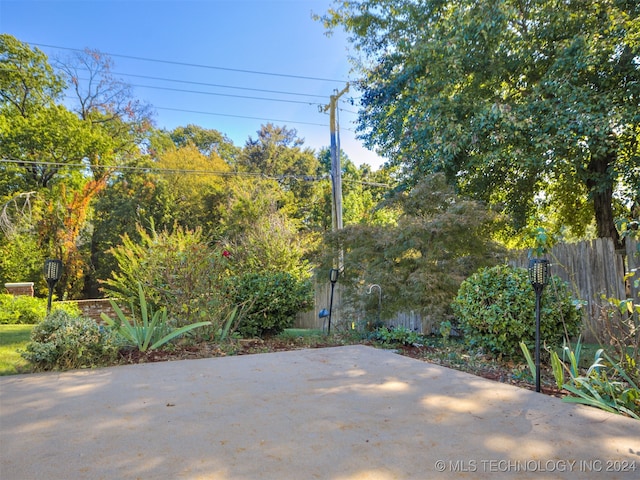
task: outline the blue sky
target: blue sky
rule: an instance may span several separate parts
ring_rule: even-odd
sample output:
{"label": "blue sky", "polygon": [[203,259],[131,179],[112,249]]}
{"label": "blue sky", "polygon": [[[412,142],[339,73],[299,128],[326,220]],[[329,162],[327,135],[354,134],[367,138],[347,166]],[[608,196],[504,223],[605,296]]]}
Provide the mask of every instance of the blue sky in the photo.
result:
{"label": "blue sky", "polygon": [[[181,125],[194,124],[218,130],[231,138],[240,147],[268,121],[296,129],[306,146],[316,149],[329,145],[329,116],[319,111],[319,107],[328,104],[330,95],[342,89],[350,78],[349,47],[345,33],[338,31],[328,38],[321,23],[311,19],[312,13],[323,14],[331,5],[331,0],[231,0],[170,1],[166,0],[58,1],[0,0],[0,30],[41,49],[51,57],[63,58],[71,53],[70,49],[95,49],[112,56],[115,75],[133,86],[136,98],[151,103],[156,113],[154,118],[157,127],[171,129]],[[339,114],[341,147],[353,162],[377,167],[383,162],[378,156],[362,147],[354,132],[357,107],[345,102],[352,97],[357,98],[358,92],[353,89],[343,97]]]}

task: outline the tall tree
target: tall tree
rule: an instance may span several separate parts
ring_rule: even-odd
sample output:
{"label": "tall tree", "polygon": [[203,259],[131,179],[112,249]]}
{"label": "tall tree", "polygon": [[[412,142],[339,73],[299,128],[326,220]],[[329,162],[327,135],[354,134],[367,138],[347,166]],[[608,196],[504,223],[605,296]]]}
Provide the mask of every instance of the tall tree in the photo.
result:
{"label": "tall tree", "polygon": [[157,158],[155,163],[160,173],[153,176],[168,182],[167,191],[170,196],[175,219],[180,226],[193,230],[197,227],[202,227],[206,235],[219,232],[219,225],[223,207],[226,203],[228,175],[230,171],[229,165],[225,162],[213,151],[207,158],[193,143],[189,143],[185,146],[162,154]]}
{"label": "tall tree", "polygon": [[[87,51],[54,68],[42,52],[8,35],[1,35],[0,40],[0,81],[2,85],[0,100],[0,160],[21,168],[7,169],[9,175],[23,177],[20,182],[1,181],[10,188],[1,195],[15,195],[17,186],[38,192],[36,197],[42,204],[40,218],[34,220],[40,246],[46,253],[62,259],[65,266],[62,281],[58,283],[59,294],[74,298],[81,295],[88,269],[90,250],[89,223],[93,201],[106,186],[114,167],[122,165],[139,153],[138,144],[149,124],[145,109],[132,99],[128,88],[110,76],[110,59],[95,52]],[[67,108],[63,103],[62,93],[68,85],[76,95],[78,101]],[[90,80],[84,84],[78,72],[81,68]]]}
{"label": "tall tree", "polygon": [[201,153],[206,156],[216,155],[217,157],[221,158],[231,166],[235,166],[241,150],[233,144],[232,140],[217,130],[205,128],[190,124],[185,127],[177,127],[168,134],[177,147],[183,147],[189,145],[195,145]]}
{"label": "tall tree", "polygon": [[[83,216],[78,218],[76,223],[83,226],[88,218],[87,214],[95,199],[106,187],[110,178],[116,170],[108,167],[125,166],[141,155],[140,146],[151,126],[151,115],[149,106],[135,99],[130,86],[112,74],[113,63],[112,59],[96,50],[86,49],[80,52],[75,52],[66,58],[57,60],[55,64],[64,77],[72,94],[71,108],[86,127],[95,132],[99,132],[107,141],[101,150],[86,152],[82,162],[87,164],[91,174],[82,190],[76,193],[69,205],[83,205]],[[95,268],[95,260],[101,255],[92,237],[90,243],[91,269],[87,264],[83,269],[86,295],[97,280],[91,276]],[[67,228],[65,242],[71,248],[78,238],[79,231]]]}
{"label": "tall tree", "polygon": [[619,238],[614,223],[614,205],[618,197],[629,205],[640,193],[640,116],[640,3],[621,0],[454,0],[342,0],[323,18],[329,29],[343,24],[361,55],[359,66],[363,95],[359,130],[370,146],[374,146],[418,179],[427,172],[442,172],[463,191],[503,206],[513,216],[516,229],[523,226],[539,198],[560,206],[556,211],[564,225],[574,225],[585,214],[571,215],[575,208],[590,208],[600,237]]}
{"label": "tall tree", "polygon": [[23,179],[22,187],[36,189],[48,187],[53,179],[68,179],[72,173],[64,164],[79,163],[89,152],[102,150],[106,138],[92,131],[75,115],[61,104],[62,94],[66,84],[62,75],[54,70],[45,54],[37,48],[33,49],[8,34],[0,34],[0,160],[18,166]]}
{"label": "tall tree", "polygon": [[303,224],[307,224],[311,221],[309,207],[316,195],[315,177],[318,171],[319,163],[312,149],[304,147],[304,140],[298,137],[296,130],[268,124],[262,126],[256,139],[249,137],[239,158],[238,166],[242,171],[272,178],[277,181],[286,196],[286,201],[279,206],[284,209],[286,213]]}
{"label": "tall tree", "polygon": [[[383,225],[357,224],[346,225],[344,229],[326,236],[334,248],[325,250],[325,257],[340,249],[344,252],[343,299],[348,304],[360,304],[368,300],[363,287],[369,284],[378,284],[382,286],[384,316],[409,309],[420,311],[427,317],[440,320],[450,313],[450,305],[461,282],[479,267],[493,264],[498,261],[500,248],[491,240],[491,232],[496,224],[496,216],[481,203],[460,197],[446,182],[443,173],[425,177],[409,192],[397,192],[386,203],[397,212],[396,222]],[[333,258],[324,258],[326,268],[333,262]]]}

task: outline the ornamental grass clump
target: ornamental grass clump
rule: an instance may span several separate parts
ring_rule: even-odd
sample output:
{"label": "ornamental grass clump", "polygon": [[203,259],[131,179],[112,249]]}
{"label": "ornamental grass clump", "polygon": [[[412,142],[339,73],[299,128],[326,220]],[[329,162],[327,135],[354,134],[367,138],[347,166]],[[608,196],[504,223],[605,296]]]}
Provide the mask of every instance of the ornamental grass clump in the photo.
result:
{"label": "ornamental grass clump", "polygon": [[[471,346],[508,358],[514,358],[521,355],[520,342],[524,342],[528,348],[533,348],[535,343],[535,295],[529,280],[527,270],[506,265],[500,265],[494,267],[481,269],[463,282],[452,305],[454,311],[466,342]],[[541,306],[541,339],[547,345],[562,345],[565,338],[571,339],[579,333],[581,322],[581,315],[566,283],[556,276],[552,276],[548,287],[544,290]]]}

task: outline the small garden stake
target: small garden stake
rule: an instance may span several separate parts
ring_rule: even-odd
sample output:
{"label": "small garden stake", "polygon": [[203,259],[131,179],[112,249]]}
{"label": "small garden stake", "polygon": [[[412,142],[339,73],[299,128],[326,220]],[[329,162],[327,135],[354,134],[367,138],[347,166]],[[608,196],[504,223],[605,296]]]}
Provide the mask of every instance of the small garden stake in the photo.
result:
{"label": "small garden stake", "polygon": [[542,292],[544,287],[549,282],[549,265],[548,260],[535,258],[530,260],[528,269],[530,282],[535,292],[536,298],[536,327],[535,350],[535,374],[536,392],[541,392],[540,381],[540,308]]}
{"label": "small garden stake", "polygon": [[380,325],[381,323],[381,316],[382,304],[381,289],[380,285],[376,284],[373,284],[369,286],[367,293],[368,294],[372,294],[372,290],[375,288],[379,289],[378,290],[378,307],[377,320],[377,324]]}

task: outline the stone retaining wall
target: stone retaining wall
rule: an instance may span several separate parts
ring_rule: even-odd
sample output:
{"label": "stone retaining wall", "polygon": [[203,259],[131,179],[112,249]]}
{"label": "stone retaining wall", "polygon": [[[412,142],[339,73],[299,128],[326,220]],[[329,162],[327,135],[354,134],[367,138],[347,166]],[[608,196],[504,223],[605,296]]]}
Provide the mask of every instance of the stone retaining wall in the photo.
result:
{"label": "stone retaining wall", "polygon": [[[102,323],[101,317],[101,313],[104,313],[111,318],[116,319],[116,314],[111,305],[109,299],[89,299],[87,300],[75,300],[70,302],[76,303],[82,312],[83,316],[91,318],[98,323]],[[58,303],[66,303],[64,302],[55,302]]]}
{"label": "stone retaining wall", "polygon": [[5,283],[4,285],[7,293],[16,296],[23,295],[30,296],[34,296],[34,282],[19,282],[17,283]]}

